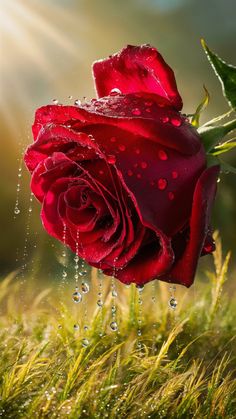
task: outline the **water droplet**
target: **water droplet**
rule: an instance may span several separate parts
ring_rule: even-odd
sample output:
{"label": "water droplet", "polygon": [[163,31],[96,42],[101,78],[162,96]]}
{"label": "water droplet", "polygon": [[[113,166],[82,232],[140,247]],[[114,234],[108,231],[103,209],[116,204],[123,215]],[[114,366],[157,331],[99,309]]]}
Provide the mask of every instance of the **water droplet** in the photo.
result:
{"label": "water droplet", "polygon": [[132,170],[128,170],[127,174],[129,175],[127,176],[132,176],[133,174]]}
{"label": "water droplet", "polygon": [[73,330],[79,330],[79,325],[78,324],[74,324],[73,328],[75,329]]}
{"label": "water droplet", "polygon": [[84,329],[85,331],[89,330],[89,327],[86,325],[85,324]]}
{"label": "water droplet", "polygon": [[59,101],[57,100],[59,99],[53,99],[52,103],[53,102],[56,106],[57,105]]}
{"label": "water droplet", "polygon": [[178,117],[172,117],[171,119],[171,123],[172,125],[177,127],[181,126],[182,122],[182,120]]}
{"label": "water droplet", "polygon": [[146,101],[145,104],[145,106],[150,107],[148,106],[152,106],[153,102],[151,101]]}
{"label": "water droplet", "polygon": [[141,330],[140,329],[137,331],[137,335],[140,337],[142,334]]}
{"label": "water droplet", "polygon": [[116,88],[114,88],[110,91],[110,95],[113,96],[117,95],[122,93],[120,89]]}
{"label": "water droplet", "polygon": [[217,180],[217,183],[220,183],[221,179],[219,177]]}
{"label": "water droplet", "polygon": [[14,212],[17,216],[20,212],[20,210],[17,206],[14,211]]}
{"label": "water droplet", "polygon": [[80,292],[76,291],[74,292],[72,297],[74,302],[76,303],[80,303],[82,300],[82,296]]}
{"label": "water droplet", "polygon": [[89,346],[89,340],[85,338],[83,338],[81,344],[82,342],[82,346],[85,347]]}
{"label": "water droplet", "polygon": [[88,284],[84,282],[82,282],[81,287],[82,292],[86,294],[87,293],[89,292],[89,288],[90,289]]}
{"label": "water droplet", "polygon": [[142,177],[140,173],[139,173],[135,176],[139,179],[141,179],[141,177]]}
{"label": "water droplet", "polygon": [[167,180],[163,178],[160,178],[158,181],[158,186],[159,190],[165,190],[167,186]]}
{"label": "water droplet", "polygon": [[176,171],[172,171],[172,178],[174,179],[178,178],[178,172]]}
{"label": "water droplet", "polygon": [[112,291],[112,295],[113,297],[117,297],[117,295],[118,295],[116,290],[114,288]]}
{"label": "water droplet", "polygon": [[116,306],[112,306],[111,310],[113,315],[114,314],[116,313]]}
{"label": "water droplet", "polygon": [[113,321],[110,323],[110,327],[112,331],[117,331],[118,329],[118,327],[117,322]]}
{"label": "water droplet", "polygon": [[178,304],[176,299],[173,297],[171,297],[169,301],[169,304],[170,308],[174,310],[175,308],[176,310],[177,304]]}
{"label": "water droplet", "polygon": [[79,272],[79,274],[81,277],[86,275],[87,274],[87,270],[83,270]]}
{"label": "water droplet", "polygon": [[74,101],[74,105],[76,106],[80,106],[81,104],[81,100],[77,99]]}
{"label": "water droplet", "polygon": [[67,272],[65,271],[63,271],[62,276],[64,278],[68,277],[67,276]]}
{"label": "water droplet", "polygon": [[137,285],[136,287],[139,293],[143,292],[144,288],[144,285]]}
{"label": "water droplet", "polygon": [[141,114],[141,113],[140,109],[136,108],[135,107],[132,111],[132,114],[136,116],[140,116]]}
{"label": "water droplet", "polygon": [[146,108],[145,110],[148,114],[149,112],[150,114],[151,110],[150,108]]}
{"label": "water droplet", "polygon": [[169,122],[169,117],[168,116],[164,116],[160,118],[161,120],[161,122],[165,123]]}
{"label": "water droplet", "polygon": [[113,144],[114,143],[117,141],[116,137],[111,137],[110,140]]}
{"label": "water droplet", "polygon": [[97,300],[97,305],[100,307],[104,306],[103,305],[103,301],[100,299]]}
{"label": "water droplet", "polygon": [[99,170],[99,174],[102,175],[104,174],[104,171],[103,170]]}
{"label": "water droplet", "polygon": [[172,200],[174,199],[174,193],[173,192],[169,192],[168,195],[169,199]]}
{"label": "water droplet", "polygon": [[73,97],[74,96],[70,95],[67,97],[71,100]]}
{"label": "water droplet", "polygon": [[125,151],[126,149],[125,145],[121,144],[118,146],[118,147],[120,151]]}
{"label": "water droplet", "polygon": [[146,169],[148,165],[147,164],[147,163],[143,161],[143,162],[140,163],[140,165],[142,169]]}
{"label": "water droplet", "polygon": [[116,157],[113,155],[108,155],[107,160],[109,164],[115,164],[116,162]]}
{"label": "water droplet", "polygon": [[159,159],[164,161],[168,159],[167,153],[163,150],[159,150],[158,155]]}
{"label": "water droplet", "polygon": [[135,153],[139,155],[141,152],[139,148],[136,148],[135,151]]}

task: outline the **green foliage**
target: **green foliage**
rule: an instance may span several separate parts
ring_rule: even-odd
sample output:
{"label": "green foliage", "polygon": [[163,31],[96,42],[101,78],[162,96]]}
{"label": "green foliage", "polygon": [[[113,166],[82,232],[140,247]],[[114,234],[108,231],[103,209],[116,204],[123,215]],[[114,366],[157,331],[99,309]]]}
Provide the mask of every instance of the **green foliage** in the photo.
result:
{"label": "green foliage", "polygon": [[[220,240],[216,234],[217,249],[214,255],[215,269],[207,272],[208,279],[200,280],[189,290],[177,289],[178,310],[172,311],[168,306],[169,293],[168,284],[160,283],[147,285],[141,294],[133,287],[120,287],[117,300],[117,320],[120,330],[116,332],[110,330],[112,299],[110,293],[109,280],[104,278],[103,293],[105,301],[102,309],[97,308],[96,271],[91,272],[91,291],[87,298],[87,311],[85,316],[85,303],[75,305],[71,300],[71,289],[54,288],[50,291],[31,280],[23,286],[11,275],[0,283],[0,349],[1,353],[0,374],[0,414],[5,418],[135,418],[166,418],[170,419],[183,418],[236,418],[235,342],[236,332],[236,311],[235,298],[222,291],[227,277],[227,271],[230,255],[223,258]],[[82,345],[85,335],[89,342],[88,346]],[[81,326],[79,330],[72,329],[75,322]],[[89,329],[85,332],[83,327],[89,320]],[[142,333],[139,337],[137,332],[140,327]],[[140,307],[140,297],[143,303]]]}
{"label": "green foliage", "polygon": [[202,112],[206,109],[208,105],[210,100],[210,96],[208,91],[206,87],[204,86],[203,86],[205,93],[205,95],[202,101],[197,108],[193,116],[191,121],[192,125],[198,128],[200,124],[200,117]]}
{"label": "green foliage", "polygon": [[202,45],[213,68],[222,85],[223,93],[232,109],[236,109],[236,68],[232,65],[228,64],[219,57],[213,52],[209,48],[203,39],[201,39]]}

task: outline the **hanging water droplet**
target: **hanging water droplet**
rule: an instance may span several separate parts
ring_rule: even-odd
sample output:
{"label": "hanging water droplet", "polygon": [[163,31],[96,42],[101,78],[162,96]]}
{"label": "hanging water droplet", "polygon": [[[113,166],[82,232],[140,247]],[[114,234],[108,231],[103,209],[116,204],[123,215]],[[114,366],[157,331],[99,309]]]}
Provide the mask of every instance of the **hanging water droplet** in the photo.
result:
{"label": "hanging water droplet", "polygon": [[116,162],[116,157],[113,155],[108,155],[107,158],[108,163],[111,164],[115,164]]}
{"label": "hanging water droplet", "polygon": [[83,282],[82,281],[81,288],[82,292],[86,294],[87,293],[89,292],[89,285],[87,283]]}
{"label": "hanging water droplet", "polygon": [[81,104],[81,100],[77,99],[74,101],[74,105],[76,106],[80,106]]}
{"label": "hanging water droplet", "polygon": [[116,290],[114,288],[112,291],[112,295],[113,297],[117,297],[117,295],[118,295]]}
{"label": "hanging water droplet", "polygon": [[20,212],[20,210],[17,206],[14,210],[14,212],[17,216]]}
{"label": "hanging water droplet", "polygon": [[118,95],[122,93],[120,89],[116,88],[114,88],[110,91],[110,95],[113,96]]}
{"label": "hanging water droplet", "polygon": [[175,308],[176,310],[177,304],[178,304],[176,299],[173,297],[171,297],[169,301],[169,304],[170,308],[174,310]]}
{"label": "hanging water droplet", "polygon": [[83,270],[79,272],[79,274],[81,277],[86,275],[87,274],[87,270]]}
{"label": "hanging water droplet", "polygon": [[78,324],[74,324],[73,328],[75,329],[73,330],[79,330],[79,325]]}
{"label": "hanging water droplet", "polygon": [[137,331],[137,335],[140,337],[142,334],[141,330],[140,329]]}
{"label": "hanging water droplet", "polygon": [[59,102],[58,99],[53,99],[52,103],[53,102],[56,106]]}
{"label": "hanging water droplet", "polygon": [[136,108],[135,107],[132,111],[132,114],[136,116],[140,116],[141,114],[141,113],[140,109]]}
{"label": "hanging water droplet", "polygon": [[82,296],[80,292],[76,291],[74,292],[72,297],[74,302],[76,303],[80,303],[82,300]]}
{"label": "hanging water droplet", "polygon": [[177,127],[181,126],[182,122],[182,121],[179,117],[175,116],[177,117],[172,117],[171,119],[171,123],[172,125]]}
{"label": "hanging water droplet", "polygon": [[178,178],[178,172],[176,171],[172,171],[172,178],[174,179]]}
{"label": "hanging water droplet", "polygon": [[116,306],[112,306],[111,310],[113,315],[114,314],[115,314],[117,310],[116,311]]}
{"label": "hanging water droplet", "polygon": [[81,342],[83,347],[85,347],[89,346],[89,340],[85,338],[83,338]]}
{"label": "hanging water droplet", "polygon": [[98,299],[97,301],[97,305],[100,307],[104,306],[103,305],[103,303],[101,299]]}
{"label": "hanging water droplet", "polygon": [[110,327],[112,331],[117,331],[118,329],[118,327],[117,322],[113,321],[110,323]]}
{"label": "hanging water droplet", "polygon": [[142,293],[144,289],[144,285],[137,285],[136,287],[139,293]]}
{"label": "hanging water droplet", "polygon": [[164,161],[168,159],[167,153],[163,150],[159,150],[158,155],[159,159]]}
{"label": "hanging water droplet", "polygon": [[74,96],[70,95],[67,97],[71,100],[73,97]]}
{"label": "hanging water droplet", "polygon": [[158,188],[161,190],[165,190],[167,186],[167,180],[163,178],[160,178],[157,183],[158,183]]}
{"label": "hanging water droplet", "polygon": [[84,327],[85,332],[86,331],[90,330],[89,329],[89,328],[86,324]]}

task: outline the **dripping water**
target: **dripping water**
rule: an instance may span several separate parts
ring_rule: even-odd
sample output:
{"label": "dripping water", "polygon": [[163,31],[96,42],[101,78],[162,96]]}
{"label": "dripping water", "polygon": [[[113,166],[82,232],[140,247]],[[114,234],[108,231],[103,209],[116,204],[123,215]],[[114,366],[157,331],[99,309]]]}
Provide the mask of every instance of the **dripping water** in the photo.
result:
{"label": "dripping water", "polygon": [[143,302],[142,293],[144,289],[144,286],[142,285],[138,286],[137,285],[138,295],[138,316],[137,323],[138,321],[137,336],[137,347],[141,352],[142,346],[141,338],[142,336],[142,324],[143,318],[142,320],[143,315],[143,311],[142,308]]}

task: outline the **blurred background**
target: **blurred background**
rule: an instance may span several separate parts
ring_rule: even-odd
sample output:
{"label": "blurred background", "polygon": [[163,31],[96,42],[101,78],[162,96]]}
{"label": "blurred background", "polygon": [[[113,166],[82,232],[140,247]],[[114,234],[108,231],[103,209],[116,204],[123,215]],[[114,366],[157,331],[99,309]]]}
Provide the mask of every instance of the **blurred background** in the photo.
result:
{"label": "blurred background", "polygon": [[[228,106],[222,95],[220,85],[213,72],[200,45],[200,38],[204,37],[211,48],[227,61],[236,65],[236,27],[235,22],[236,0],[63,0],[1,0],[0,11],[0,46],[2,58],[0,72],[0,118],[1,130],[0,153],[0,188],[1,192],[0,209],[0,273],[4,275],[29,260],[49,277],[53,278],[58,266],[59,245],[45,233],[41,225],[39,214],[39,205],[30,197],[29,176],[21,162],[22,154],[25,148],[31,141],[31,126],[34,116],[35,109],[56,99],[60,102],[69,103],[84,96],[89,98],[94,97],[94,89],[91,74],[91,65],[93,61],[115,52],[127,44],[149,43],[158,48],[166,60],[175,72],[179,90],[183,98],[185,113],[193,113],[203,96],[203,83],[207,86],[211,96],[211,102],[202,119],[203,122],[228,110]],[[225,248],[231,248],[236,252],[235,234],[236,232],[235,179],[234,175],[222,175],[215,207],[213,226],[219,228]],[[232,154],[228,159],[232,165],[236,163],[236,158]],[[18,214],[14,214],[16,199],[17,205]]]}

